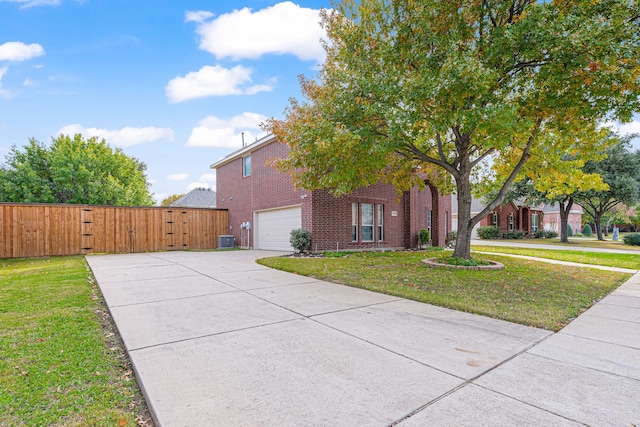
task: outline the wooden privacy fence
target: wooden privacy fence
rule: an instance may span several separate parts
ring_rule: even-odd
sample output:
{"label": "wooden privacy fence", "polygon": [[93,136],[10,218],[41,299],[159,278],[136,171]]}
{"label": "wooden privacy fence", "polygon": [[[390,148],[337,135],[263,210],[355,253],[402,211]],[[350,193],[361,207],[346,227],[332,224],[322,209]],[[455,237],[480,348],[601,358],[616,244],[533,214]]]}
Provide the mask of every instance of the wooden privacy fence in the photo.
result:
{"label": "wooden privacy fence", "polygon": [[30,257],[98,253],[141,252],[163,250],[210,249],[217,247],[219,235],[228,234],[228,211],[220,209],[165,207],[116,207],[87,205],[29,204],[0,203],[0,258]]}

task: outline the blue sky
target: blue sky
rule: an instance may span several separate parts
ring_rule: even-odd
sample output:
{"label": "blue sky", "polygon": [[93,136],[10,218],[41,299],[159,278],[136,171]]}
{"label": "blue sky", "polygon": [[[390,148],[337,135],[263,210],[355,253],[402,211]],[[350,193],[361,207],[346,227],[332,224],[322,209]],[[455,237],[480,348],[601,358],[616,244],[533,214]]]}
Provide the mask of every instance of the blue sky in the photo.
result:
{"label": "blue sky", "polygon": [[330,6],[329,0],[301,0],[294,3],[259,0],[235,1],[113,0],[0,0],[0,162],[4,159],[11,145],[24,146],[31,137],[47,143],[60,133],[104,137],[110,145],[121,147],[124,152],[146,163],[151,189],[157,200],[171,194],[184,193],[195,187],[215,187],[215,174],[208,166],[241,146],[241,131],[248,143],[263,135],[258,126],[266,117],[281,117],[290,97],[300,97],[298,75],[314,76],[323,60],[318,9]]}
{"label": "blue sky", "polygon": [[[100,137],[147,164],[147,175],[157,201],[171,194],[185,193],[196,187],[215,187],[215,174],[208,166],[241,146],[241,131],[248,143],[263,135],[258,124],[270,116],[281,117],[290,97],[300,97],[298,75],[314,76],[323,60],[318,9],[330,6],[330,0],[299,0],[279,3],[275,0],[213,1],[173,0],[0,0],[0,163],[12,145],[24,146],[31,137],[46,143],[61,133]],[[621,127],[622,132],[640,132],[640,115],[634,122]]]}

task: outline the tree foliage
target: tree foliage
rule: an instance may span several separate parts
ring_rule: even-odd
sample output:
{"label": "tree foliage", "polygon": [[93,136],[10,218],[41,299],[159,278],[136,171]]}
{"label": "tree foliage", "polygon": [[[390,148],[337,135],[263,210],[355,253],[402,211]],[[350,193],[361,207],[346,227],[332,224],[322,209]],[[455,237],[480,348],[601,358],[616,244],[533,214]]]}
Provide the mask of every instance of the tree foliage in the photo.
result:
{"label": "tree foliage", "polygon": [[[343,0],[322,15],[322,23],[328,32],[327,59],[316,80],[300,78],[305,101],[292,100],[283,120],[270,120],[265,127],[292,148],[289,157],[276,164],[293,175],[295,184],[308,189],[329,188],[336,195],[348,194],[356,188],[382,182],[392,183],[400,191],[429,180],[445,191],[455,186],[458,202],[458,238],[454,256],[469,258],[471,228],[502,201],[506,190],[531,157],[544,155],[548,146],[571,153],[581,150],[586,142],[569,136],[605,117],[626,120],[640,107],[640,5],[622,0],[586,0],[538,2],[534,0],[491,1],[389,0]],[[470,215],[471,197],[474,183],[490,179],[496,183],[498,194],[476,217]]]}
{"label": "tree foliage", "polygon": [[631,137],[617,139],[615,144],[606,149],[606,158],[598,161],[588,161],[583,168],[586,173],[599,174],[608,187],[603,189],[594,189],[577,194],[577,201],[594,221],[598,240],[603,240],[602,231],[602,219],[605,214],[612,211],[616,206],[623,205],[633,206],[640,198],[640,150],[632,150],[630,142]]}
{"label": "tree foliage", "polygon": [[152,206],[153,201],[145,174],[146,165],[134,158],[127,156],[119,148],[113,149],[103,140],[99,141],[95,138],[84,139],[79,133],[72,138],[62,135],[53,139],[50,147],[32,138],[22,150],[13,146],[6,158],[6,162],[0,169],[0,201],[34,203],[65,203],[134,206]]}
{"label": "tree foliage", "polygon": [[169,206],[174,202],[178,200],[185,195],[183,194],[174,194],[166,197],[160,202],[160,206]]}

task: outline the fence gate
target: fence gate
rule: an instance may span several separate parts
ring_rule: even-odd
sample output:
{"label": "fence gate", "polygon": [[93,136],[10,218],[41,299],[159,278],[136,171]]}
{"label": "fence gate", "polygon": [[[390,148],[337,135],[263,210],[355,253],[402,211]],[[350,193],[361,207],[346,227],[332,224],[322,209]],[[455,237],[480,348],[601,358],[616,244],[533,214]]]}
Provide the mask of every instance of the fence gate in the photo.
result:
{"label": "fence gate", "polygon": [[82,208],[80,217],[81,221],[81,249],[84,254],[92,252],[95,246],[94,229],[93,209],[89,208]]}

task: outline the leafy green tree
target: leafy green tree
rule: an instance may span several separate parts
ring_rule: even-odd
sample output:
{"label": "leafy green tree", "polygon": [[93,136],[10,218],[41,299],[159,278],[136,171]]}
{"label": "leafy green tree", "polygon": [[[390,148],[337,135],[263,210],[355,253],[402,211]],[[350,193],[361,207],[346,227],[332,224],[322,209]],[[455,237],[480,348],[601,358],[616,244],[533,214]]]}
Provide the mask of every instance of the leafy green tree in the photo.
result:
{"label": "leafy green tree", "polygon": [[[503,201],[506,191],[532,156],[544,153],[549,146],[571,153],[582,149],[581,141],[563,137],[554,141],[550,135],[571,135],[583,126],[609,117],[626,121],[640,108],[640,33],[640,5],[636,1],[616,0],[537,1],[533,0],[492,1],[430,0],[344,0],[336,2],[332,10],[323,12],[322,23],[328,33],[327,58],[316,80],[300,79],[305,101],[292,100],[283,120],[271,119],[264,127],[290,146],[289,158],[274,163],[292,175],[297,186],[310,189],[329,188],[336,195],[345,195],[357,188],[383,182],[394,184],[401,191],[430,179],[443,192],[455,185],[458,202],[458,234],[454,257],[470,258],[471,228]],[[472,219],[471,196],[481,190],[476,184],[489,178],[498,184],[497,197]]]}
{"label": "leafy green tree", "polygon": [[0,167],[0,200],[6,202],[65,203],[131,206],[149,206],[154,204],[145,174],[146,165],[134,158],[127,156],[119,148],[113,149],[103,140],[99,141],[95,138],[84,139],[79,133],[72,138],[62,135],[52,140],[52,144],[48,146],[34,139],[21,150],[13,146],[6,158],[6,163]]}
{"label": "leafy green tree", "polygon": [[599,174],[608,185],[608,189],[584,191],[577,195],[577,201],[589,216],[593,219],[598,240],[603,240],[602,223],[605,214],[610,213],[616,206],[623,205],[633,206],[640,198],[640,150],[633,150],[630,143],[631,137],[617,139],[616,143],[606,150],[607,157],[598,161],[588,161],[583,168],[585,172]]}
{"label": "leafy green tree", "polygon": [[160,206],[170,206],[171,204],[179,199],[185,195],[183,194],[175,194],[168,196],[165,198],[160,202]]}

